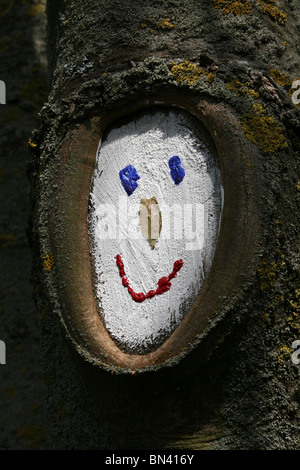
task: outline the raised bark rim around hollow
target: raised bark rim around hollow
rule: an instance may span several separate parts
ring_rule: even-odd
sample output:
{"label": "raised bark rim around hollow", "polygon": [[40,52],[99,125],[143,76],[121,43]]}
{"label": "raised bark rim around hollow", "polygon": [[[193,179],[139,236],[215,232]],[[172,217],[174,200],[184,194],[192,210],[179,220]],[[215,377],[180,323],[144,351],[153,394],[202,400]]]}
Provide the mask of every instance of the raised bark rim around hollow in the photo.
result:
{"label": "raised bark rim around hollow", "polygon": [[[49,242],[55,261],[55,269],[47,275],[52,277],[61,308],[60,315],[69,337],[86,360],[112,371],[130,373],[157,369],[177,362],[199,343],[222,317],[235,292],[243,288],[248,275],[254,272],[256,256],[260,238],[259,215],[259,197],[257,193],[257,180],[253,170],[246,163],[246,157],[256,161],[256,147],[248,141],[241,130],[238,118],[227,108],[210,100],[205,100],[195,93],[180,92],[167,89],[149,96],[140,96],[110,110],[106,109],[97,116],[82,124],[69,130],[57,158],[55,179],[60,182],[60,190],[54,193],[48,217],[48,228]],[[171,106],[184,109],[198,118],[210,133],[220,158],[220,167],[225,196],[221,225],[212,266],[199,295],[185,318],[163,344],[154,351],[143,355],[126,354],[118,348],[103,325],[97,310],[93,290],[87,219],[90,189],[99,142],[108,125],[118,118],[143,109],[148,109],[157,106]],[[60,218],[64,219],[64,233],[57,229]]]}

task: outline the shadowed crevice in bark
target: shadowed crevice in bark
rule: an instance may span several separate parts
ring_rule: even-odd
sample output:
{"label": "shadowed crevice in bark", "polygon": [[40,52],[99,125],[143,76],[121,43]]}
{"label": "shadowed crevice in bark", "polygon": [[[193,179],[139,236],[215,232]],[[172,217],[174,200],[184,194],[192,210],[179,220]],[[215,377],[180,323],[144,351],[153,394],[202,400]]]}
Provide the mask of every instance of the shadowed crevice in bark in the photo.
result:
{"label": "shadowed crevice in bark", "polygon": [[0,78],[6,82],[6,105],[0,105],[1,130],[0,135],[0,185],[1,199],[0,222],[0,278],[1,288],[0,311],[0,339],[6,342],[7,361],[5,366],[0,366],[1,417],[0,430],[0,446],[1,450],[50,449],[50,440],[44,404],[44,390],[43,373],[40,346],[40,318],[35,308],[32,296],[31,273],[31,258],[26,233],[27,222],[30,206],[30,185],[26,172],[29,161],[28,141],[34,129],[40,125],[38,114],[47,97],[48,89],[47,83],[46,44],[45,32],[46,22],[43,4],[32,1],[24,2],[1,2],[0,13],[0,56]]}

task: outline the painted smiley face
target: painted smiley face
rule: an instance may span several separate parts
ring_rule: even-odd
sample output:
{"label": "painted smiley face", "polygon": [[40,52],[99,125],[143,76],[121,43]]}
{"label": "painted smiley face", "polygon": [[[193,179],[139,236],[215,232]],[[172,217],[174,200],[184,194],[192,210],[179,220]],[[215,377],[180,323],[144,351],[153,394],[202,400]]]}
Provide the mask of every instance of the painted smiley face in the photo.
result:
{"label": "painted smiley face", "polygon": [[[151,248],[154,249],[161,232],[162,220],[161,213],[155,196],[150,199],[142,198],[141,200],[139,217],[141,230],[145,239],[147,239]],[[158,287],[154,290],[152,289],[145,293],[141,292],[137,293],[130,287],[128,279],[126,276],[123,262],[120,253],[116,257],[116,263],[118,267],[123,286],[126,287],[133,301],[140,303],[157,295],[161,295],[170,290],[171,284],[171,280],[175,278],[183,265],[183,259],[177,260],[174,264],[172,272],[167,276],[160,278],[157,283]],[[137,180],[141,179],[133,165],[128,165],[119,172],[120,181],[128,196],[131,196],[138,186]],[[178,156],[174,156],[169,159],[170,174],[173,180],[176,185],[180,184],[184,178],[185,172],[181,164],[181,160]]]}
{"label": "painted smiley face", "polygon": [[220,217],[222,208],[222,190],[217,156],[209,137],[197,119],[185,112],[173,110],[156,110],[137,115],[130,120],[110,129],[99,147],[90,198],[89,225],[90,247],[94,276],[94,289],[100,315],[108,331],[120,348],[127,352],[139,354],[151,351],[164,341],[184,318],[199,293],[211,265],[219,230]]}

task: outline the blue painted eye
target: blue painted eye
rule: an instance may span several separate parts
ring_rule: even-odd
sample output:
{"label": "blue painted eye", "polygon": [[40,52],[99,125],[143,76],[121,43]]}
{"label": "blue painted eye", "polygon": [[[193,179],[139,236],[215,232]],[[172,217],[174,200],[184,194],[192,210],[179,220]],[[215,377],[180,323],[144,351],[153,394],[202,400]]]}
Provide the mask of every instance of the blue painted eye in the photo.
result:
{"label": "blue painted eye", "polygon": [[179,157],[175,155],[169,159],[169,162],[170,174],[175,184],[177,185],[181,183],[185,176],[185,171],[181,164],[181,161]]}
{"label": "blue painted eye", "polygon": [[128,196],[130,196],[135,190],[138,186],[137,180],[141,179],[136,170],[132,165],[128,165],[123,169],[119,172],[119,175],[121,183],[125,190]]}

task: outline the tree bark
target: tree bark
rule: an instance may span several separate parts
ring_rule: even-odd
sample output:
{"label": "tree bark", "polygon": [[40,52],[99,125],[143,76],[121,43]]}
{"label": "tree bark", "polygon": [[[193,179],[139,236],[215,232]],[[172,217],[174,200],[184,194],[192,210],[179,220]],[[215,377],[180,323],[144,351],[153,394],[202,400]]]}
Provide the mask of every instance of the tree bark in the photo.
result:
{"label": "tree bark", "polygon": [[[65,3],[54,1],[48,3],[49,60],[51,79],[51,89],[47,103],[42,110],[42,126],[32,137],[32,162],[30,168],[32,187],[31,243],[34,262],[33,273],[37,306],[45,320],[43,326],[43,351],[50,425],[56,449],[249,449],[299,449],[299,382],[298,371],[291,359],[293,341],[299,338],[299,237],[297,208],[299,203],[299,107],[292,100],[292,82],[300,77],[298,44],[299,12],[295,1],[185,1],[135,2],[71,0]],[[80,141],[80,125],[93,136],[94,124],[101,115],[114,117],[131,110],[130,103],[167,95],[170,104],[183,95],[228,111],[230,130],[245,150],[231,167],[224,161],[226,174],[232,179],[238,167],[237,178],[244,179],[244,198],[241,210],[234,198],[227,206],[236,205],[236,216],[243,213],[243,230],[254,238],[253,258],[239,265],[222,247],[224,263],[239,269],[236,286],[218,303],[219,320],[204,338],[178,361],[174,361],[171,366],[132,375],[116,374],[88,362],[84,353],[79,354],[67,336],[64,325],[71,314],[69,302],[64,303],[63,292],[73,287],[62,285],[59,275],[72,250],[56,259],[56,250],[61,253],[68,220],[57,200],[67,200],[74,188],[62,188],[64,178],[77,170],[71,155],[78,146],[84,148],[90,141]],[[225,134],[218,130],[220,152],[227,143]],[[62,148],[68,148],[61,161]],[[57,220],[55,228],[49,221]]]}

